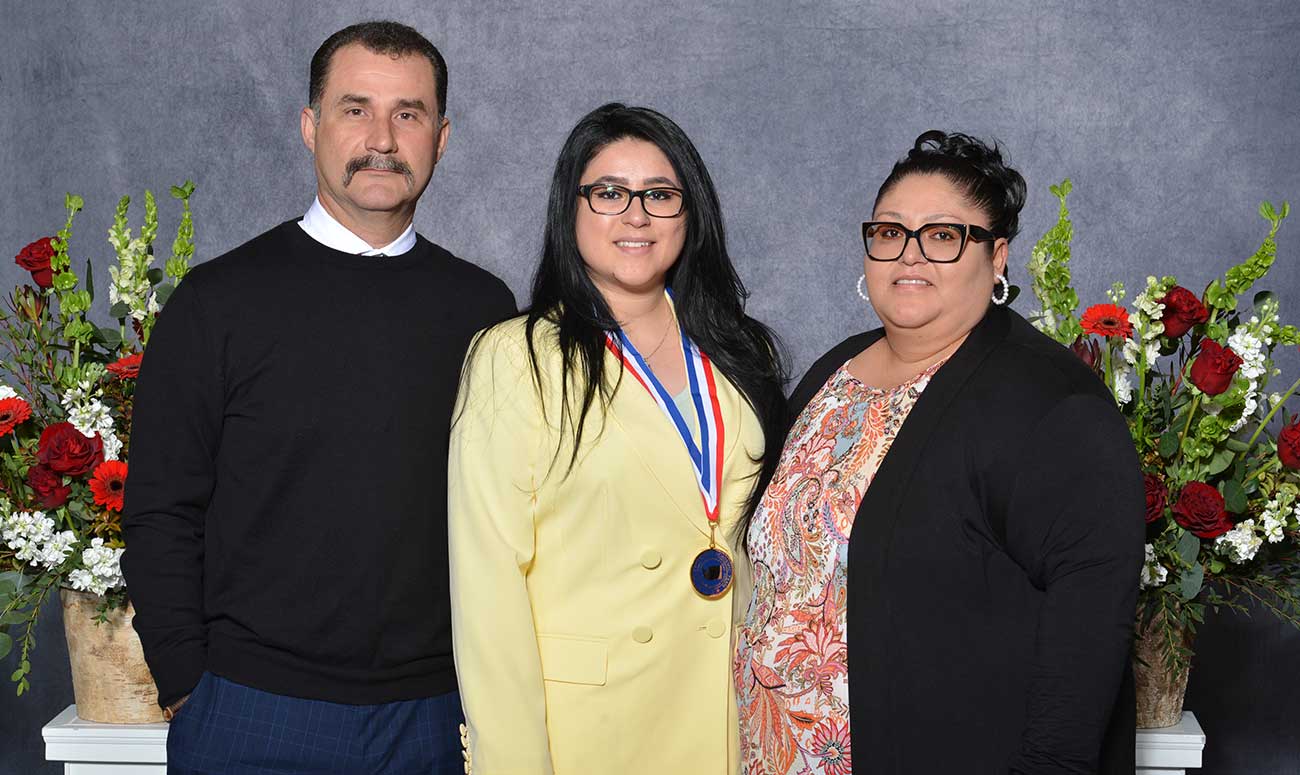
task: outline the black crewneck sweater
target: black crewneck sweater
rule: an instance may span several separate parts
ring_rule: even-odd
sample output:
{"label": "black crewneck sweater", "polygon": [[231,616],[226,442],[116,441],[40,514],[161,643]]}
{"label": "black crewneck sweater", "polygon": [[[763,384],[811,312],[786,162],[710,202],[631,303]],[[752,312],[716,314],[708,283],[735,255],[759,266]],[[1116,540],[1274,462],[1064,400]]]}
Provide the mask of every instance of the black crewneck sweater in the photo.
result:
{"label": "black crewneck sweater", "polygon": [[473,333],[516,312],[513,297],[502,281],[422,238],[400,257],[354,256],[320,245],[292,220],[191,271],[168,302],[149,341],[136,389],[123,522],[126,550],[122,562],[139,634],[164,706],[189,692],[205,669],[242,684],[279,694],[354,704],[369,704],[440,695],[456,687],[451,645],[446,533],[446,466],[449,429],[462,360]]}

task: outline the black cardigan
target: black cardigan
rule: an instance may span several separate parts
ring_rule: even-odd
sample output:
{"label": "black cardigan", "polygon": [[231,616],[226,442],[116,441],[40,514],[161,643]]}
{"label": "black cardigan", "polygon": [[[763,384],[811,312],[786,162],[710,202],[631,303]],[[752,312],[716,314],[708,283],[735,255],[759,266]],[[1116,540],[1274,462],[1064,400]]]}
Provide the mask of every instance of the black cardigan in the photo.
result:
{"label": "black cardigan", "polygon": [[[849,547],[847,626],[851,734],[854,764],[863,773],[1133,773],[1135,715],[1130,654],[1144,537],[1144,496],[1140,467],[1126,426],[1104,384],[1073,355],[1007,308],[993,307],[931,381],[903,425],[858,509]],[[813,365],[791,397],[791,418],[797,416],[837,369],[884,334],[879,328],[843,341]]]}

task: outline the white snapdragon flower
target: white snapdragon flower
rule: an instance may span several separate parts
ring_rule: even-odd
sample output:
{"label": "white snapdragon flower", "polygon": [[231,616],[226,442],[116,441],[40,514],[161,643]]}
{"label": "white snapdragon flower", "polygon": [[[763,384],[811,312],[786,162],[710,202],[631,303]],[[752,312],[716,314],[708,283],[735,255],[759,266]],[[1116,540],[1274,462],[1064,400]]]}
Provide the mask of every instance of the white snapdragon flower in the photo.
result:
{"label": "white snapdragon flower", "polygon": [[1117,402],[1122,406],[1127,405],[1132,399],[1132,385],[1128,369],[1120,368],[1115,371],[1113,389]]}
{"label": "white snapdragon flower", "polygon": [[1135,330],[1141,331],[1143,339],[1154,339],[1160,336],[1164,331],[1163,319],[1164,305],[1157,300],[1164,298],[1169,289],[1167,284],[1153,276],[1147,276],[1145,289],[1134,298],[1133,304],[1138,320],[1129,319],[1133,322]]}
{"label": "white snapdragon flower", "polygon": [[1141,573],[1140,583],[1142,588],[1158,587],[1166,582],[1168,575],[1167,569],[1156,561],[1153,544],[1147,543],[1145,547],[1145,558]]}
{"label": "white snapdragon flower", "polygon": [[111,589],[119,588],[125,583],[121,573],[120,559],[125,550],[104,547],[102,538],[95,538],[82,554],[82,563],[84,568],[73,571],[69,576],[69,581],[74,589],[91,592],[101,596]]}
{"label": "white snapdragon flower", "polygon": [[1231,530],[1215,539],[1214,547],[1231,561],[1238,564],[1247,562],[1254,558],[1263,541],[1256,532],[1254,519],[1246,519]]}
{"label": "white snapdragon flower", "polygon": [[1137,367],[1140,355],[1145,357],[1145,362],[1148,366],[1155,363],[1159,357],[1159,349],[1158,342],[1148,338],[1144,331],[1141,337],[1148,340],[1141,344],[1134,338],[1125,338],[1122,353],[1125,361],[1131,366]]}
{"label": "white snapdragon flower", "polygon": [[123,446],[122,440],[115,434],[111,430],[102,430],[99,432],[103,449],[103,456],[106,461],[115,461],[120,459],[121,450]]}

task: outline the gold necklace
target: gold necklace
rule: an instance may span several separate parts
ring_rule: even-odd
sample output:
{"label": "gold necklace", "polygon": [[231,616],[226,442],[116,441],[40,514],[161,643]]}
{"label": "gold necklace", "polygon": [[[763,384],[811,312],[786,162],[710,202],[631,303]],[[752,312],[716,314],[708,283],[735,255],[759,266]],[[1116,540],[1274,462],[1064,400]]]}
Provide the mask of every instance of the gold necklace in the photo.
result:
{"label": "gold necklace", "polygon": [[662,348],[667,339],[669,332],[674,328],[675,318],[670,316],[670,318],[659,343],[656,346],[648,355],[644,356],[645,360],[648,361]]}

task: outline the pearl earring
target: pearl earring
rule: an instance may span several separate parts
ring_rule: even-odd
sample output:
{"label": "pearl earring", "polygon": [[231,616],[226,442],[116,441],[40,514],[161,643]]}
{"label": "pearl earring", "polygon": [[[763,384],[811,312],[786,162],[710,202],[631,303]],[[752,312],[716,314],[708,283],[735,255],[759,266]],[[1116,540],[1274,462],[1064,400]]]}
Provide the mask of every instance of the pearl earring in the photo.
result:
{"label": "pearl earring", "polygon": [[1003,274],[995,276],[995,285],[1000,282],[1002,287],[1000,292],[994,294],[991,298],[994,304],[1003,305],[1007,303],[1010,293],[1010,285]]}

